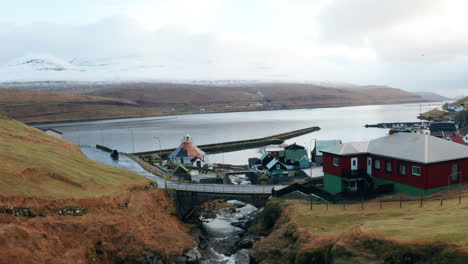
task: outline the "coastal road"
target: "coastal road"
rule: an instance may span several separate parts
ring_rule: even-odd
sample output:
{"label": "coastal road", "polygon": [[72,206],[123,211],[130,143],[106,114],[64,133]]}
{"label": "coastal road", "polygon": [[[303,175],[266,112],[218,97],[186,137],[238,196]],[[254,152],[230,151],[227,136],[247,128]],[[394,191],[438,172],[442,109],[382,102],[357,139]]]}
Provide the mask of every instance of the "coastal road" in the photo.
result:
{"label": "coastal road", "polygon": [[109,153],[90,147],[82,147],[81,149],[88,158],[95,160],[104,164],[132,171],[142,175],[156,182],[160,188],[169,188],[187,191],[205,192],[226,193],[237,193],[260,194],[271,194],[273,187],[276,191],[287,186],[282,185],[246,185],[218,184],[181,183],[168,180],[162,177],[157,176],[143,169],[140,165],[130,158],[124,155],[120,155],[118,160],[111,160]]}

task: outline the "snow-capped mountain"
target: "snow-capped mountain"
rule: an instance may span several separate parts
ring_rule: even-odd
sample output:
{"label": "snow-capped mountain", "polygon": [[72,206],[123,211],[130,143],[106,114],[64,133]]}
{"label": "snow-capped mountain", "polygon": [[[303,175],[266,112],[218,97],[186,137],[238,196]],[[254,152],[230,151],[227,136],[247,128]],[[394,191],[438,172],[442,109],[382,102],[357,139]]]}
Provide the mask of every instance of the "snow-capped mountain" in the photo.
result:
{"label": "snow-capped mountain", "polygon": [[[14,59],[0,66],[0,82],[2,87],[22,86],[26,87],[30,85],[41,86],[52,86],[56,84],[62,85],[68,82],[74,84],[78,82],[95,83],[150,82],[163,82],[231,87],[245,85],[254,85],[264,83],[286,82],[303,83],[336,88],[352,88],[356,86],[349,83],[325,81],[316,81],[277,79],[263,71],[259,71],[256,65],[247,63],[238,67],[231,68],[215,61],[202,61],[195,67],[188,66],[182,60],[172,59],[168,61],[160,61],[140,56],[124,56],[112,58],[84,58],[78,57],[65,59],[54,56],[40,54],[42,55],[29,55]],[[226,74],[213,76],[213,68],[222,68]]]}

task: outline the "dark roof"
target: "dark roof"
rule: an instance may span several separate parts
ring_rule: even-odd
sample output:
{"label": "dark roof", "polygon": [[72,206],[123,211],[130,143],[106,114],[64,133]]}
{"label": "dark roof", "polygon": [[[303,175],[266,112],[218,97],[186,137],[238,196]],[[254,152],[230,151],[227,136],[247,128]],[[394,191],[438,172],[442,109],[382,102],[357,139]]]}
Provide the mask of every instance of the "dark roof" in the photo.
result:
{"label": "dark roof", "polygon": [[269,153],[265,153],[260,159],[261,160],[261,164],[264,166],[266,166],[270,161],[274,159],[274,156]]}
{"label": "dark roof", "polygon": [[253,167],[252,166],[257,164],[261,164],[261,163],[260,159],[256,158],[250,158],[248,159],[249,167]]}
{"label": "dark roof", "polygon": [[187,157],[188,155],[187,151],[183,148],[182,147],[178,147],[175,151],[170,154],[170,157]]}
{"label": "dark roof", "polygon": [[62,132],[49,128],[38,128],[41,130],[45,132],[47,131],[51,131],[55,132],[59,134],[64,134]]}
{"label": "dark roof", "polygon": [[186,167],[181,164],[179,164],[175,170],[174,168],[173,174],[184,173],[188,173],[189,171]]}
{"label": "dark roof", "polygon": [[455,133],[452,131],[432,131],[431,130],[430,135],[436,137],[441,138],[452,135]]}
{"label": "dark roof", "polygon": [[452,132],[456,131],[456,127],[454,123],[450,123],[444,122],[446,123],[431,123],[430,127],[430,131],[432,132],[441,131],[448,131]]}
{"label": "dark roof", "polygon": [[290,145],[289,145],[284,148],[286,150],[295,150],[304,149],[306,148],[300,145],[298,145],[295,143]]}

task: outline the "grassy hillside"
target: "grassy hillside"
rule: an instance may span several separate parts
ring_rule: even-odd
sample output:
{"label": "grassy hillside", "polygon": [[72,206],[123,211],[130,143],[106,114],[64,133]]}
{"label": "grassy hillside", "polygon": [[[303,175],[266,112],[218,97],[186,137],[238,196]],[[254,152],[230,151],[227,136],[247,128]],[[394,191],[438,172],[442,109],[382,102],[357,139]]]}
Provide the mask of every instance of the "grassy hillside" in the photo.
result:
{"label": "grassy hillside", "polygon": [[188,234],[189,227],[177,219],[175,207],[165,191],[159,190],[146,178],[128,171],[104,165],[86,158],[77,146],[64,140],[47,135],[41,131],[5,117],[0,118],[0,263],[64,264],[69,263],[173,263],[171,259],[180,259],[181,254],[194,247],[194,239]]}
{"label": "grassy hillside", "polygon": [[128,171],[104,165],[86,158],[77,146],[65,140],[50,136],[41,131],[5,117],[0,117],[0,165],[0,185],[1,195],[24,195],[52,199],[95,197],[119,194],[130,185],[139,184],[146,184],[150,181],[141,176]]}
{"label": "grassy hillside", "polygon": [[285,83],[261,83],[226,86],[164,83],[119,83],[87,86],[83,85],[56,87],[51,88],[54,92],[39,91],[33,89],[44,89],[44,87],[27,87],[34,90],[22,90],[0,89],[0,115],[8,116],[26,122],[37,122],[75,120],[83,120],[109,118],[197,113],[265,110],[361,105],[419,102],[428,100],[402,90],[383,86],[367,86],[329,87],[311,84]]}
{"label": "grassy hillside", "polygon": [[462,104],[462,103],[466,106],[464,107],[468,106],[468,96],[463,98],[462,98],[456,101],[454,104]]}
{"label": "grassy hillside", "polygon": [[[379,200],[367,202],[362,210],[361,204],[349,205],[332,205],[316,204],[310,210],[310,202],[306,201],[281,200],[276,202],[281,208],[281,217],[277,220],[272,232],[266,239],[261,241],[254,246],[253,254],[258,261],[265,261],[269,263],[282,263],[293,260],[294,263],[465,263],[468,258],[468,223],[460,220],[468,218],[467,201],[464,197],[460,206],[455,193],[450,200],[445,200],[442,207],[437,199],[427,199],[422,209],[418,200],[410,202],[404,202],[401,209],[398,201],[384,203],[381,210]],[[409,255],[411,262],[404,262]],[[274,214],[270,213],[267,219],[271,219]],[[275,258],[279,254],[285,257]],[[264,209],[268,212],[273,210]]]}

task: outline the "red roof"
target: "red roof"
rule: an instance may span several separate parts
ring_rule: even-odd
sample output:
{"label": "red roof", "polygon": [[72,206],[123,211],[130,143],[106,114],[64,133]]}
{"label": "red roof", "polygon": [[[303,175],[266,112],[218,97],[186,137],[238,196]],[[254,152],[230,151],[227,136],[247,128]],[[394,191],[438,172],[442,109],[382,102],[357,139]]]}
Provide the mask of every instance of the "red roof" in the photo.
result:
{"label": "red roof", "polygon": [[187,151],[188,157],[202,157],[206,155],[202,150],[201,150],[192,142],[190,137],[189,136],[185,136],[183,141],[181,145],[181,147]]}
{"label": "red roof", "polygon": [[467,144],[460,135],[456,134],[453,134],[448,136],[447,135],[446,139],[451,141],[457,143],[467,146],[468,146],[468,142]]}

